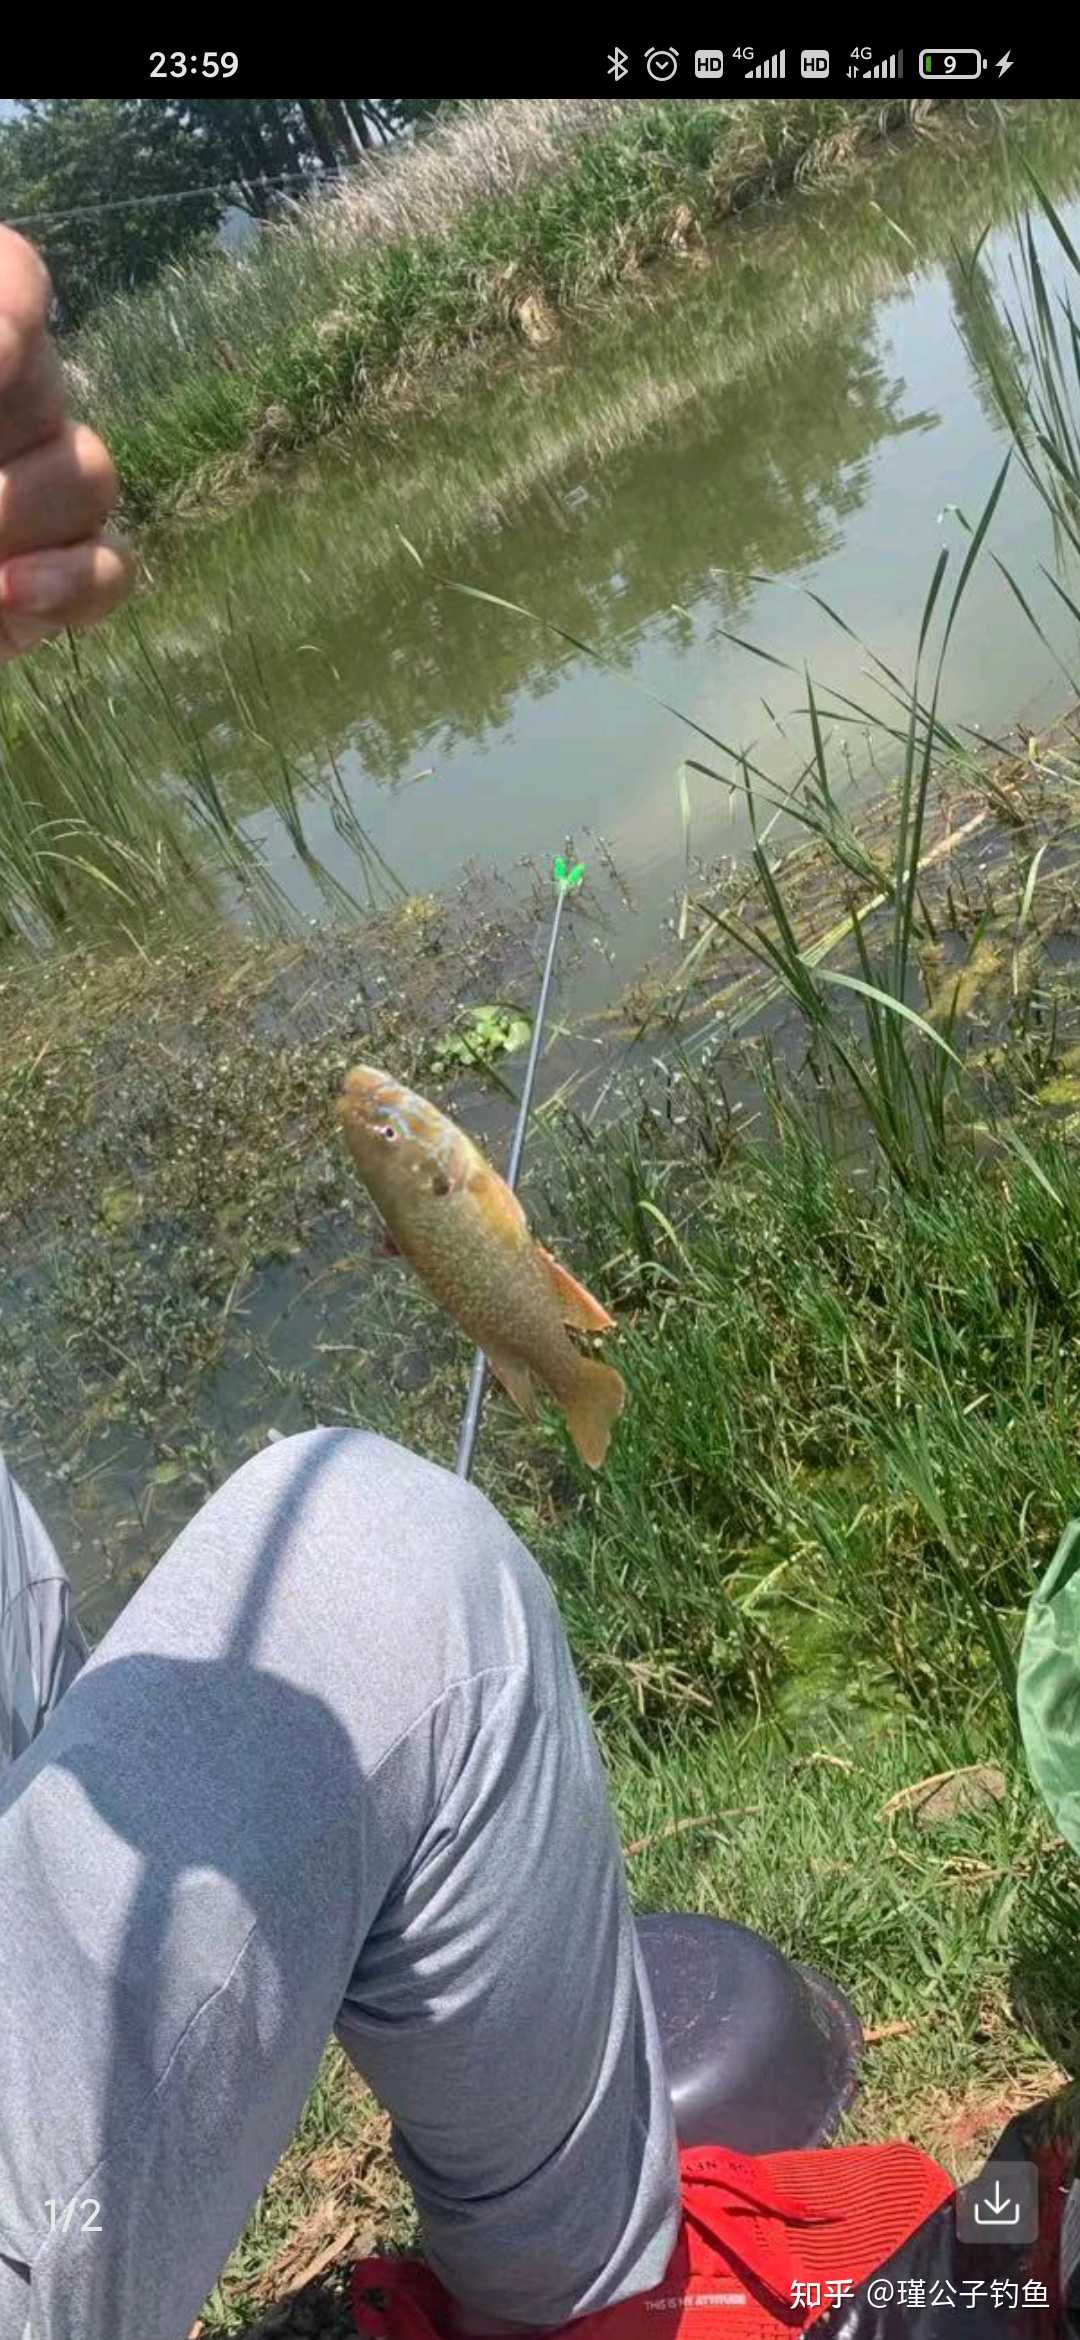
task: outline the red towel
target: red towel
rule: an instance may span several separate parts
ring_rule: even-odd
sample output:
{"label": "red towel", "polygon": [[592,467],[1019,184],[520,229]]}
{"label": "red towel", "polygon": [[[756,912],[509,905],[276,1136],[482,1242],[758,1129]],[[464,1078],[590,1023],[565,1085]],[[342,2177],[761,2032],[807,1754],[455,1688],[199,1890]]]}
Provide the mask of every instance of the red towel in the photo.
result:
{"label": "red towel", "polygon": [[[954,2190],[954,2183],[938,2165],[907,2143],[747,2156],[719,2148],[695,2148],[681,2154],[683,2218],[680,2236],[663,2282],[653,2290],[575,2320],[563,2330],[574,2340],[771,2340],[778,2334],[800,2334],[882,2265]],[[449,2340],[453,2330],[450,2295],[422,2261],[374,2259],[358,2261],[352,2275],[352,2308],[361,2340]]]}

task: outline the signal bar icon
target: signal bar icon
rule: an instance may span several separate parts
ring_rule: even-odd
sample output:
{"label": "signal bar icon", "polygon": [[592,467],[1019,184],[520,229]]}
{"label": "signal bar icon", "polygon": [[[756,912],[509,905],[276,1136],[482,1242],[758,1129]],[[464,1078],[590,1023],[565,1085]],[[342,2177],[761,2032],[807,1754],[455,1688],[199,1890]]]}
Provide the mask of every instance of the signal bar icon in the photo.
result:
{"label": "signal bar icon", "polygon": [[902,52],[897,52],[888,58],[864,71],[861,78],[866,79],[889,79],[902,77],[903,69]]}
{"label": "signal bar icon", "polygon": [[781,79],[786,77],[786,48],[778,52],[749,69],[745,78]]}

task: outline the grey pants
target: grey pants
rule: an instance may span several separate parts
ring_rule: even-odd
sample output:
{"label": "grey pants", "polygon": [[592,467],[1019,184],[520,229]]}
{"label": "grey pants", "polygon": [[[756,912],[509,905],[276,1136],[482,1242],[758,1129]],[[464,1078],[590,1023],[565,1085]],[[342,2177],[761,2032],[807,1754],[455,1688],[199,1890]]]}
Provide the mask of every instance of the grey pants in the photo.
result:
{"label": "grey pants", "polygon": [[484,1498],[451,1475],[374,1436],[323,1429],[267,1447],[217,1492],[170,1549],[83,1668],[45,1645],[64,1629],[62,1576],[30,1508],[32,1564],[53,1592],[32,1601],[36,1698],[52,1712],[0,1777],[0,2340],[183,2340],[292,2131],[332,2030],[390,2113],[433,2266],[463,2305],[499,2320],[554,2324],[659,2281],[676,2237],[677,2173],[670,2107],[605,1782],[554,1602],[539,1568]]}

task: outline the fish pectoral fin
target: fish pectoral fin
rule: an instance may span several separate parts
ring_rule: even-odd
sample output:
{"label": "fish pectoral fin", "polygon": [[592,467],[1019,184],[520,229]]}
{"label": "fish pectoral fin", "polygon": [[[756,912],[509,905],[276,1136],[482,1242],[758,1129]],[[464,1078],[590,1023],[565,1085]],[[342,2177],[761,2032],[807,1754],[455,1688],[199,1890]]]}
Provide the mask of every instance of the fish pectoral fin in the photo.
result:
{"label": "fish pectoral fin", "polygon": [[536,1255],[553,1288],[564,1322],[575,1329],[588,1332],[605,1332],[614,1329],[615,1320],[587,1289],[540,1244],[535,1244]]}
{"label": "fish pectoral fin", "polygon": [[490,1367],[514,1402],[528,1419],[536,1419],[537,1401],[534,1381],[529,1366],[521,1359],[502,1349],[488,1348],[486,1353]]}

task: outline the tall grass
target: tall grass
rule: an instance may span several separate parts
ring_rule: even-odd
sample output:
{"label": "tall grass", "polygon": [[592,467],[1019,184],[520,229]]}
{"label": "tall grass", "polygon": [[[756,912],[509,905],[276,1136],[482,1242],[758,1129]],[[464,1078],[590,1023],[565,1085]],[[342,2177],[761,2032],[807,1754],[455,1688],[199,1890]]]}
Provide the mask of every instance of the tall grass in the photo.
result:
{"label": "tall grass", "polygon": [[215,460],[300,444],[381,398],[393,398],[435,362],[512,328],[526,295],[560,306],[579,303],[703,225],[811,169],[835,173],[867,142],[919,112],[903,101],[780,100],[761,106],[745,101],[512,101],[474,109],[406,150],[372,157],[359,187],[304,202],[293,222],[268,228],[249,252],[176,266],[150,289],[108,302],[70,349],[71,378],[82,406],[110,440],[132,516],[145,518],[204,475]]}
{"label": "tall grass", "polygon": [[[1013,437],[1019,461],[1050,513],[1058,543],[1066,556],[1080,556],[1080,326],[1075,303],[1080,294],[1080,256],[1051,197],[1029,163],[1027,171],[1036,209],[1014,223],[1019,259],[1011,298],[986,299],[980,276],[980,247],[960,261],[972,297],[966,338],[970,353],[990,384],[1000,412]],[[1056,296],[1048,284],[1035,233],[1036,218],[1047,226],[1065,257],[1072,281]],[[1074,619],[1080,621],[1080,608],[1059,577],[1043,571]]]}
{"label": "tall grass", "polygon": [[[734,1147],[711,1169],[694,1147],[695,1102],[686,1094],[682,1136],[655,1114],[635,1126],[566,1134],[547,1202],[593,1262],[621,1318],[620,1362],[633,1394],[598,1492],[539,1532],[595,1709],[614,1738],[652,1745],[769,1711],[810,1740],[830,1707],[836,1721],[904,1703],[937,1729],[972,1712],[972,1744],[1008,1744],[1011,1728],[1011,1648],[1034,1577],[1075,1501],[1074,1434],[1080,1254],[1080,1172],[1067,1147],[1048,1144],[1035,1167],[1010,1166],[1007,1186],[959,1144],[935,1183],[886,1193],[859,1182],[795,1101],[777,1096],[778,1145]],[[504,1500],[510,1481],[497,1452],[483,1468]],[[1060,1200],[1052,1202],[1037,1171],[1046,1167]]]}
{"label": "tall grass", "polygon": [[[349,176],[330,193],[290,204],[267,233],[236,256],[172,267],[153,291],[106,305],[71,346],[72,361],[95,400],[122,415],[175,388],[178,351],[189,363],[227,348],[237,362],[248,364],[260,356],[266,334],[301,318],[331,315],[345,270],[391,245],[443,243],[473,208],[510,203],[572,163],[579,146],[616,125],[632,102],[611,100],[528,100],[464,108],[445,123],[351,166]],[[134,354],[141,370],[133,387],[129,369]],[[138,325],[138,352],[126,338]]]}
{"label": "tall grass", "polygon": [[37,669],[7,683],[0,704],[0,922],[5,932],[35,938],[66,933],[87,920],[120,923],[165,900],[172,886],[201,884],[196,837],[179,806],[163,789],[150,790],[134,757],[135,743],[127,720],[93,701],[89,720],[75,658],[67,658],[52,690],[41,689]]}
{"label": "tall grass", "polygon": [[[896,815],[892,870],[880,873],[888,907],[888,937],[884,954],[874,956],[858,908],[850,921],[858,958],[858,973],[823,968],[801,947],[785,902],[783,887],[760,834],[753,780],[744,759],[742,775],[755,832],[753,861],[773,919],[773,932],[754,936],[751,946],[798,1006],[816,1041],[839,1066],[857,1097],[881,1154],[897,1180],[906,1185],[942,1163],[949,1141],[946,1107],[951,1079],[964,1070],[948,1036],[930,1026],[909,998],[917,942],[927,931],[919,895],[919,870],[937,753],[959,744],[938,718],[945,658],[965,592],[1008,476],[1005,460],[968,544],[940,634],[929,697],[923,697],[922,669],[950,559],[943,549],[936,564],[919,628],[913,675],[906,696],[900,689],[902,758],[896,781]],[[824,844],[840,873],[873,876],[843,820],[829,768],[825,736],[812,683],[807,676],[812,752],[803,802],[796,797],[782,807]],[[836,987],[856,996],[862,1011],[863,1040],[852,1031],[835,997]],[[893,687],[898,680],[882,667]]]}
{"label": "tall grass", "polygon": [[[288,923],[289,904],[265,849],[221,768],[221,732],[190,705],[178,665],[130,619],[118,646],[95,647],[90,668],[75,639],[54,643],[33,661],[6,674],[0,700],[0,934],[36,942],[119,932],[133,937],[157,913],[167,909],[181,925],[188,915],[239,908],[264,924]],[[219,645],[220,678],[229,712],[229,745],[248,743],[258,754],[264,812],[333,910],[375,908],[405,891],[401,882],[368,838],[347,793],[331,746],[320,753],[292,751],[285,711],[254,646],[232,636]],[[326,805],[345,852],[340,875],[315,854],[310,842],[310,813],[314,804]]]}
{"label": "tall grass", "polygon": [[[851,917],[859,972],[825,971],[799,946],[781,883],[758,832],[754,779],[743,762],[742,777],[755,827],[754,863],[772,915],[772,931],[748,940],[800,1010],[815,1040],[842,1069],[894,1178],[908,1187],[941,1166],[957,1138],[945,1106],[965,1068],[950,1045],[951,1017],[943,1030],[932,1028],[911,999],[917,942],[933,936],[919,893],[920,858],[937,753],[964,754],[963,742],[940,720],[939,709],[946,656],[968,583],[989,535],[1010,468],[1007,455],[968,540],[955,585],[946,597],[948,553],[939,555],[923,614],[910,684],[874,658],[901,722],[891,727],[902,743],[893,868],[881,878],[889,905],[889,936],[885,954],[874,957],[857,908]],[[1013,222],[1020,263],[1017,312],[997,297],[981,271],[981,243],[963,267],[969,298],[964,314],[970,353],[991,384],[1023,470],[1047,507],[1060,555],[1056,571],[1041,563],[1040,572],[1078,625],[1080,604],[1072,591],[1080,548],[1080,328],[1069,288],[1055,298],[1049,290],[1030,211]],[[823,730],[812,684],[807,680],[812,749],[804,797],[793,791],[784,807],[831,852],[840,878],[858,868],[830,779]],[[1053,202],[1028,168],[1038,208],[1080,282],[1080,257]],[[999,1141],[1055,1192],[1015,1130],[1004,1127]],[[999,572],[1046,648],[1046,634],[1011,572],[997,559]],[[921,679],[940,598],[943,616],[928,690]],[[836,998],[836,989],[858,996],[862,1029],[855,1033]],[[1020,918],[1025,923],[1038,879],[1041,853],[1032,859]],[[870,721],[869,711],[846,700],[836,714]]]}

